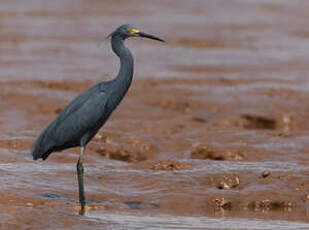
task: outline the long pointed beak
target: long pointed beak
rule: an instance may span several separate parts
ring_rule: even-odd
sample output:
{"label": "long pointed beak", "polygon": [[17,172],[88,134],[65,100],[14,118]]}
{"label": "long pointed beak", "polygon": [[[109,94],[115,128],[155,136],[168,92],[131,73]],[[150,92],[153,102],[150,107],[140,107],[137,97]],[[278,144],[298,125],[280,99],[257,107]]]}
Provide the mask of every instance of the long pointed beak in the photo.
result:
{"label": "long pointed beak", "polygon": [[166,42],[164,40],[157,37],[143,32],[138,32],[140,33],[136,33],[141,37],[143,37],[159,41],[164,42]]}

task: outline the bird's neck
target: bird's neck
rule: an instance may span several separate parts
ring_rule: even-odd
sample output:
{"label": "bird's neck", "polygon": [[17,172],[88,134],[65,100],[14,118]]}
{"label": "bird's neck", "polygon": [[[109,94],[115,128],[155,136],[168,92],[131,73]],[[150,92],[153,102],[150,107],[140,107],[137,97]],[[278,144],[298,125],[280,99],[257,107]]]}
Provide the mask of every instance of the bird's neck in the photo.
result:
{"label": "bird's neck", "polygon": [[112,48],[115,53],[120,59],[120,69],[115,81],[120,83],[128,89],[130,85],[132,80],[134,68],[134,64],[133,57],[131,53],[128,48],[124,45],[124,43],[123,39],[117,36],[113,36],[112,39],[111,44],[112,42]]}

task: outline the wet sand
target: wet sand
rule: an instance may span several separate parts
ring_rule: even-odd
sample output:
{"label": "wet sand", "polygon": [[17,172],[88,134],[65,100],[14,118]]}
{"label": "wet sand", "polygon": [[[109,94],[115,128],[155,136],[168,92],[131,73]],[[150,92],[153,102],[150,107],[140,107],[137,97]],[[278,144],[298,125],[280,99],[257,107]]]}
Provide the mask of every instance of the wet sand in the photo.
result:
{"label": "wet sand", "polygon": [[[0,14],[1,46],[0,75],[0,165],[0,228],[23,229],[75,229],[124,229],[169,229],[173,228],[188,229],[226,229],[231,228],[254,229],[309,229],[309,120],[308,39],[306,1],[283,1],[279,4],[274,1],[214,1],[161,1],[157,4],[131,0],[120,9],[115,1],[79,1],[73,6],[67,1],[54,1],[50,3],[34,0],[27,6],[17,2],[3,1]],[[45,162],[34,162],[28,152],[31,144],[42,129],[79,93],[100,81],[111,79],[117,72],[118,62],[104,38],[114,27],[124,22],[129,22],[168,40],[165,45],[142,40],[131,40],[126,43],[134,54],[136,66],[134,80],[127,96],[102,129],[88,146],[85,161],[85,180],[86,194],[90,209],[84,217],[80,217],[76,209],[78,197],[75,169],[79,148],[52,154]]]}

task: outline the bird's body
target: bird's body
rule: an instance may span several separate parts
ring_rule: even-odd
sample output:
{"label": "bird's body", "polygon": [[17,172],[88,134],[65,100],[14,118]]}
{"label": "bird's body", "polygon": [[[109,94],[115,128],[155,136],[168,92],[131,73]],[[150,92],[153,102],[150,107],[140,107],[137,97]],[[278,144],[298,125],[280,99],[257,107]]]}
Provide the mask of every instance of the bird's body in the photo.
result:
{"label": "bird's body", "polygon": [[[122,44],[121,45],[113,46],[113,49],[116,54],[120,54],[121,66],[118,76],[114,80],[100,83],[87,90],[75,98],[46,128],[41,134],[37,140],[33,148],[32,153],[35,160],[41,158],[45,160],[52,152],[59,151],[72,147],[82,146],[86,146],[87,144],[104,124],[110,115],[120,102],[125,95],[129,88],[133,77],[133,58],[129,50]],[[123,40],[113,42],[123,43]]]}
{"label": "bird's body", "polygon": [[84,214],[85,201],[83,181],[83,157],[85,148],[88,143],[105,123],[111,114],[119,104],[130,87],[133,75],[134,66],[132,54],[124,45],[124,40],[129,37],[144,37],[156,40],[164,41],[158,38],[140,31],[129,25],[123,25],[118,28],[110,35],[111,39],[112,49],[120,59],[120,69],[117,77],[113,80],[99,83],[76,97],[41,133],[34,144],[31,152],[34,160],[41,158],[44,160],[53,152],[61,151],[68,148],[81,146],[81,153],[77,165],[77,169],[79,188],[79,192],[81,207],[81,213]]}

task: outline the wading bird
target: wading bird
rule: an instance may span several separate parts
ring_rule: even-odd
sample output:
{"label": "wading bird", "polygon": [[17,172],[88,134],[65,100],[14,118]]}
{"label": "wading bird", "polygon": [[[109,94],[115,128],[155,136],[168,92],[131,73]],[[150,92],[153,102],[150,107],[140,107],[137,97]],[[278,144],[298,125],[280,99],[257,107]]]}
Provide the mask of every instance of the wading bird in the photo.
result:
{"label": "wading bird", "polygon": [[128,48],[124,45],[124,40],[130,37],[142,37],[164,42],[163,40],[150,34],[144,33],[130,25],[126,24],[119,27],[107,37],[111,39],[111,44],[113,52],[120,58],[120,69],[116,78],[110,81],[101,82],[77,96],[41,133],[35,142],[31,150],[34,161],[41,158],[44,160],[53,152],[61,151],[68,148],[75,147],[81,147],[80,154],[77,164],[78,185],[79,189],[80,214],[84,214],[86,202],[84,192],[83,173],[84,175],[83,158],[86,146],[104,124],[123,98],[128,90],[132,81],[134,65],[132,55]]}

